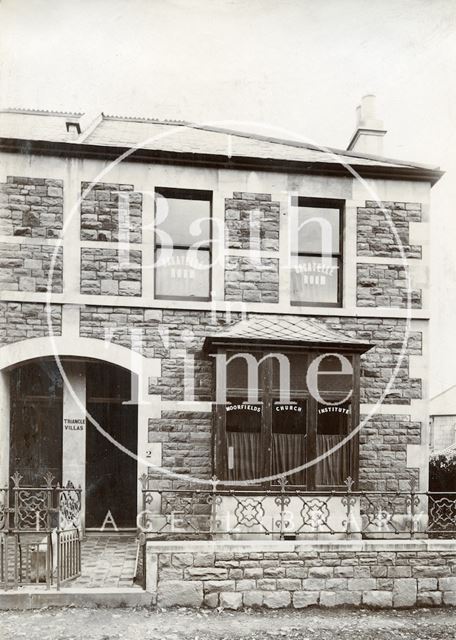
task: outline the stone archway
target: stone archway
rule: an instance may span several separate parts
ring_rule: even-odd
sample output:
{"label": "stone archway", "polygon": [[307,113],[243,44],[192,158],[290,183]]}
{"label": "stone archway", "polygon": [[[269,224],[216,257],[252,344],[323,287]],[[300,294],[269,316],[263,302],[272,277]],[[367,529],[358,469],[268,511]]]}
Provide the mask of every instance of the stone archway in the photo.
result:
{"label": "stone archway", "polygon": [[[45,358],[79,359],[81,362],[85,359],[96,360],[114,365],[128,370],[135,375],[136,383],[135,393],[141,398],[147,398],[149,378],[160,375],[160,362],[154,359],[148,359],[126,347],[90,338],[75,337],[70,340],[59,337],[51,338],[34,338],[5,346],[0,349],[0,487],[9,483],[10,451],[10,402],[9,371],[22,363]],[[148,413],[147,405],[139,401],[138,406],[137,431],[137,478],[141,475],[145,469],[140,457],[147,443]],[[77,364],[75,370],[68,369],[74,384],[68,385],[70,390],[68,395],[70,404],[77,404],[78,396]],[[138,509],[140,506],[140,492],[138,491]]]}

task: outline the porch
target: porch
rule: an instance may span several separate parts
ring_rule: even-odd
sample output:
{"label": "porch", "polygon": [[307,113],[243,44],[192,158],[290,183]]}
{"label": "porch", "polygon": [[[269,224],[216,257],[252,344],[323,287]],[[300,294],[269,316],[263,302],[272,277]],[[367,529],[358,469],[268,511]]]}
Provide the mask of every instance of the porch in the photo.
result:
{"label": "porch", "polygon": [[109,528],[105,531],[84,532],[81,525],[82,490],[69,483],[63,488],[56,484],[51,474],[46,475],[44,486],[32,487],[23,485],[21,475],[15,474],[12,478],[12,487],[0,490],[0,587],[8,591],[32,589],[37,592],[66,589],[94,589],[102,592],[111,590],[142,589],[135,582],[138,565],[138,543],[135,533]]}

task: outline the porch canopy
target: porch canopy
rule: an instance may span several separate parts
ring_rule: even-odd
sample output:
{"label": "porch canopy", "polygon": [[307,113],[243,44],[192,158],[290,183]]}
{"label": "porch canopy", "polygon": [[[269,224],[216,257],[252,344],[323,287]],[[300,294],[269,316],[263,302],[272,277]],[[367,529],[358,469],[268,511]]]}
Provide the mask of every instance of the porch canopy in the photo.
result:
{"label": "porch canopy", "polygon": [[[205,339],[204,348],[207,353],[222,355],[222,360],[217,359],[216,378],[217,395],[214,428],[214,467],[218,478],[228,481],[271,486],[279,475],[286,475],[289,484],[310,490],[341,487],[348,476],[358,479],[358,440],[356,436],[341,444],[359,423],[360,356],[374,346],[368,342],[329,327],[315,319],[260,316],[243,320],[214,332]],[[280,359],[287,356],[285,369],[288,373],[289,401],[283,401],[283,368]],[[218,391],[221,378],[223,382],[223,403]],[[311,462],[323,457],[317,464]],[[310,382],[316,380],[317,388]]]}
{"label": "porch canopy", "polygon": [[299,346],[311,348],[329,348],[348,350],[359,353],[369,350],[373,345],[366,341],[362,341],[338,331],[328,328],[325,324],[306,318],[293,319],[285,317],[263,317],[254,317],[240,321],[228,327],[215,332],[205,338],[204,350],[210,352],[221,346],[225,346],[231,348],[235,345],[244,345],[248,344],[266,346]]}

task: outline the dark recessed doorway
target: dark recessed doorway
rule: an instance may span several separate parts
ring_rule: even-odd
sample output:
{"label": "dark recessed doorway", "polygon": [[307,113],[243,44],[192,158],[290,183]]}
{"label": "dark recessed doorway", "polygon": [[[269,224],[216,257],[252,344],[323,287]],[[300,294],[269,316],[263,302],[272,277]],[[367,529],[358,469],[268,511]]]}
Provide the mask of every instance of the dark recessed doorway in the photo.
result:
{"label": "dark recessed doorway", "polygon": [[[109,513],[118,528],[132,528],[136,526],[137,503],[137,461],[120,448],[123,447],[133,454],[137,454],[137,404],[131,404],[131,373],[125,369],[103,362],[87,362],[86,369],[87,391],[87,411],[101,427],[112,438],[113,442],[103,434],[87,419],[86,461],[86,528],[101,528]],[[111,518],[108,517],[105,530],[112,529]]]}

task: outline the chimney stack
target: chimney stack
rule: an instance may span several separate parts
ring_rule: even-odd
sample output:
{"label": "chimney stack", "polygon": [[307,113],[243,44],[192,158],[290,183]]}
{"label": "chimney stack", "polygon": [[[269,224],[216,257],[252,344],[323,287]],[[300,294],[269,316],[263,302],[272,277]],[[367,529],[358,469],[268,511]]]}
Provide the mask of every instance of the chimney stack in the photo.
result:
{"label": "chimney stack", "polygon": [[383,155],[383,138],[386,132],[382,121],[376,118],[375,99],[375,95],[365,95],[362,99],[360,104],[357,108],[357,128],[350,141],[347,150],[352,151],[380,156]]}

